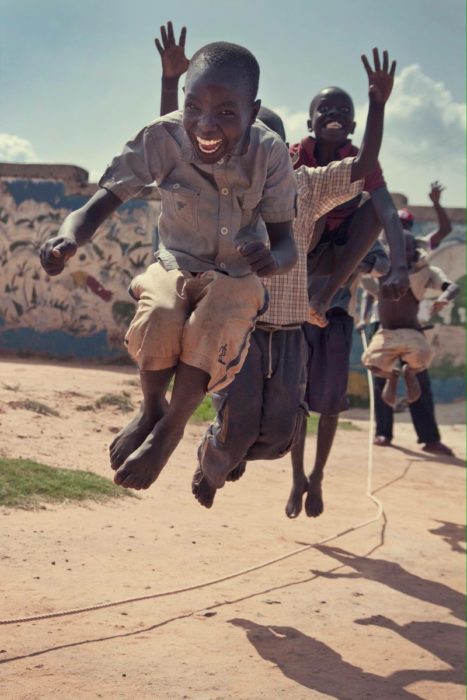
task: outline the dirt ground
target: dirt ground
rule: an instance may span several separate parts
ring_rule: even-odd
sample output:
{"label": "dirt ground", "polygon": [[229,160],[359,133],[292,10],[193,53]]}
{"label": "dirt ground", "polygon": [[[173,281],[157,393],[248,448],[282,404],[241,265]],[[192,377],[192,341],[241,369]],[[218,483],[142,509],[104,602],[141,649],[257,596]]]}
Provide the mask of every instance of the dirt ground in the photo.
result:
{"label": "dirt ground", "polygon": [[[464,697],[464,541],[465,445],[464,406],[459,404],[438,409],[443,439],[455,450],[457,459],[438,459],[420,451],[407,415],[398,413],[395,448],[375,448],[373,486],[384,507],[384,518],[356,530],[354,526],[376,515],[376,507],[367,496],[368,428],[365,411],[349,413],[359,430],[339,431],[325,477],[325,513],[317,519],[288,520],[283,512],[290,485],[290,459],[250,464],[244,479],[219,491],[212,511],[201,508],[191,495],[190,484],[201,427],[192,425],[158,482],[140,496],[100,504],[47,506],[37,511],[0,510],[2,620],[149,595],[215,580],[335,535],[334,540],[262,569],[195,590],[66,617],[0,626],[0,685],[2,699],[65,699],[248,700],[336,698],[456,700]],[[94,413],[75,409],[109,392],[129,391],[136,404],[140,397],[131,368],[96,368],[3,360],[0,364],[0,456],[25,457],[56,466],[89,470],[111,477],[106,451],[114,433],[132,416],[111,408]],[[42,401],[60,412],[56,419],[12,407],[8,403],[27,398]],[[313,464],[314,437],[307,438],[308,463]]]}

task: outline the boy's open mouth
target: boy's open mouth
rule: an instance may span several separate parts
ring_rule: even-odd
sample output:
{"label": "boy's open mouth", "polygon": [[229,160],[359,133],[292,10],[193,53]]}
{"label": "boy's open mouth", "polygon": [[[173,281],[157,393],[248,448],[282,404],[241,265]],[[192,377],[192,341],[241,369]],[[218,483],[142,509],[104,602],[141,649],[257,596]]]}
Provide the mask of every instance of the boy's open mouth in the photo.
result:
{"label": "boy's open mouth", "polygon": [[200,151],[206,154],[213,154],[217,152],[221,148],[223,143],[223,139],[219,139],[215,140],[211,139],[204,139],[200,137],[196,136],[196,141]]}
{"label": "boy's open mouth", "polygon": [[325,126],[326,129],[334,129],[336,130],[341,129],[343,128],[343,124],[341,122],[337,121],[330,121],[332,122],[328,122]]}

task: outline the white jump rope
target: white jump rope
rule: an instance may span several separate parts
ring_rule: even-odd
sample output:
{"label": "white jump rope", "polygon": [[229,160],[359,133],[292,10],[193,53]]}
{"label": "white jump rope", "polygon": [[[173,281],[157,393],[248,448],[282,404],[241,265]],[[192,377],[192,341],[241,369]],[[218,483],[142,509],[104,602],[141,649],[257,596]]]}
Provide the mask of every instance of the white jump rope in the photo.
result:
{"label": "white jump rope", "polygon": [[[234,573],[186,587],[178,588],[147,595],[130,598],[79,608],[60,611],[26,617],[0,620],[0,625],[15,624],[36,621],[79,614],[159,598],[171,596],[212,586],[254,572],[305,552],[317,546],[339,538],[349,533],[365,527],[378,520],[383,515],[383,504],[372,493],[373,455],[374,409],[374,393],[373,378],[371,372],[367,370],[369,393],[370,411],[368,441],[368,461],[366,495],[377,507],[377,514],[370,519],[363,521],[344,530],[313,543],[306,545],[280,556],[262,563]],[[364,329],[361,334],[364,351],[367,349],[367,341]]]}

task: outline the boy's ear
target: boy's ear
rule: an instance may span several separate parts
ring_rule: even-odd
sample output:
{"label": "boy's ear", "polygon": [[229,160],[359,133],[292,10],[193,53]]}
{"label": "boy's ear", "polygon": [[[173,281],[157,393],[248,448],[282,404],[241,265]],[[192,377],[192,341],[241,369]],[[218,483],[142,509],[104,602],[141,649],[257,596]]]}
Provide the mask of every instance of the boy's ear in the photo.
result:
{"label": "boy's ear", "polygon": [[313,120],[309,119],[307,121],[307,127],[309,132],[312,133],[313,131],[312,121]]}
{"label": "boy's ear", "polygon": [[254,102],[253,108],[251,114],[250,123],[253,124],[256,119],[258,114],[261,107],[261,101],[262,100],[258,99]]}
{"label": "boy's ear", "polygon": [[356,122],[354,121],[352,124],[352,126],[350,130],[349,131],[350,134],[353,134],[355,130],[356,126]]}

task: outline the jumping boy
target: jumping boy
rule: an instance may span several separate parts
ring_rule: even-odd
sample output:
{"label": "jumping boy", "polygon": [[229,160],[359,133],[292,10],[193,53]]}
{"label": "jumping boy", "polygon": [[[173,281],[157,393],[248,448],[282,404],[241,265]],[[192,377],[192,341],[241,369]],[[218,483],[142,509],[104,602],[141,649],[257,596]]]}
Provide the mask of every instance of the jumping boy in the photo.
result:
{"label": "jumping boy", "polygon": [[[316,220],[333,207],[361,191],[362,182],[351,182],[356,177],[361,177],[375,167],[382,134],[384,104],[391,91],[395,66],[388,72],[389,62],[385,51],[383,70],[373,71],[365,58],[364,62],[370,84],[370,108],[363,146],[357,158],[319,168],[301,168],[297,173],[299,188],[298,218],[293,227],[300,260],[291,272],[278,278],[274,284],[266,281],[270,297],[269,309],[255,330],[244,367],[229,387],[213,395],[213,401],[218,413],[216,421],[207,432],[199,450],[199,466],[195,473],[192,485],[193,493],[202,505],[211,507],[216,489],[222,486],[226,479],[232,480],[241,476],[246,459],[277,458],[288,451],[300,424],[306,377],[306,347],[301,326],[308,317],[306,254]],[[163,66],[161,109],[177,107],[177,74],[182,73],[185,63],[182,36],[177,47],[170,23],[167,30],[161,28],[162,43],[156,40]],[[259,117],[285,140],[283,123],[273,111],[262,108]],[[380,58],[375,49],[375,65]]]}
{"label": "jumping boy", "polygon": [[[406,383],[408,403],[413,403],[420,398],[421,391],[417,375],[429,366],[432,356],[432,351],[421,329],[418,319],[419,305],[429,288],[442,291],[439,297],[433,304],[433,310],[437,311],[458,295],[459,289],[455,283],[449,281],[441,269],[429,265],[424,254],[418,250],[416,240],[412,234],[404,231],[407,261],[409,268],[410,289],[397,303],[383,298],[374,280],[363,279],[365,289],[378,299],[378,306],[380,321],[380,328],[373,336],[369,345],[362,357],[363,364],[377,376],[386,379],[381,398],[392,408],[396,403],[398,379],[401,372]],[[402,361],[402,370],[398,368]]]}
{"label": "jumping boy", "polygon": [[[230,383],[243,364],[256,319],[266,308],[266,293],[260,278],[289,271],[298,259],[292,233],[297,187],[287,148],[280,138],[255,120],[260,107],[258,98],[259,66],[253,55],[245,48],[220,41],[199,49],[191,59],[186,78],[184,110],[153,121],[125,146],[122,155],[115,157],[99,182],[99,189],[87,204],[67,217],[57,236],[46,242],[41,249],[41,263],[49,275],[61,273],[67,259],[92,237],[99,225],[123,202],[137,195],[145,185],[156,183],[161,193],[162,210],[159,222],[160,247],[157,262],[132,282],[131,291],[139,305],[124,342],[139,368],[144,401],[141,415],[123,431],[111,454],[117,484],[134,489],[147,489],[157,478],[181,438],[188,419],[208,391],[218,390]],[[165,396],[171,377],[175,378],[170,404],[166,407]]]}
{"label": "jumping boy", "polygon": [[[360,207],[360,196],[327,215],[324,229],[317,227],[310,245],[309,266],[311,274],[328,275],[326,282],[310,300],[310,322],[322,326],[327,325],[326,312],[339,288],[343,286],[376,239],[382,226],[389,246],[391,265],[391,272],[382,282],[382,293],[385,298],[397,300],[408,290],[408,276],[400,221],[391,197],[387,189],[381,167],[377,163],[372,172],[366,176],[364,189],[371,199]],[[330,162],[354,155],[359,152],[348,137],[355,129],[353,100],[345,91],[338,87],[328,87],[321,90],[310,102],[308,128],[311,134],[290,148],[295,168],[305,165],[310,167],[323,166]],[[379,58],[375,64],[375,69],[379,70]]]}

